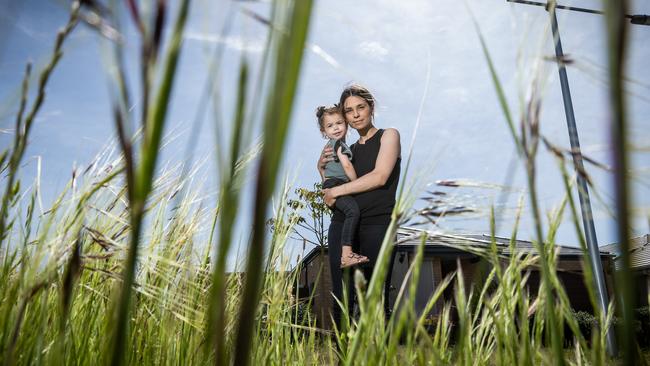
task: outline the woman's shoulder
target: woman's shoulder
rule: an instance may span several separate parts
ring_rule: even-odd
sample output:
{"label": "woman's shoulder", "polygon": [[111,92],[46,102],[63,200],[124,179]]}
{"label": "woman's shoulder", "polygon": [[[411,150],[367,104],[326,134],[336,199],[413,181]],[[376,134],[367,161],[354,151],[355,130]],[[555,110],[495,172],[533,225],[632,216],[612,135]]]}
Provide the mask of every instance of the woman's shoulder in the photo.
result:
{"label": "woman's shoulder", "polygon": [[382,130],[381,140],[389,139],[390,140],[395,139],[395,138],[399,140],[400,136],[399,132],[397,129],[393,128],[387,128]]}
{"label": "woman's shoulder", "polygon": [[383,133],[380,140],[381,146],[385,146],[396,154],[397,158],[401,157],[400,156],[401,144],[400,140],[400,136],[398,130],[394,128],[386,128]]}

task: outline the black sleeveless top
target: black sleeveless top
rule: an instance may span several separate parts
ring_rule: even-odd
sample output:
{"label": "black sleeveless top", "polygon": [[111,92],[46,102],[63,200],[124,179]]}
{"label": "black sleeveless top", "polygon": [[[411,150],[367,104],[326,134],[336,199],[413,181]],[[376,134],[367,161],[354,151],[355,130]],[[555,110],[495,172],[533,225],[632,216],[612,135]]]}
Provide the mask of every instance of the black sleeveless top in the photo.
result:
{"label": "black sleeveless top", "polygon": [[[390,224],[391,214],[395,204],[395,199],[397,188],[399,182],[401,158],[399,156],[387,181],[384,185],[373,190],[352,195],[355,199],[360,209],[361,217],[360,224]],[[357,142],[350,146],[354,157],[352,162],[358,178],[374,170],[381,143],[381,138],[384,132],[384,129],[379,129],[374,135],[363,144]],[[340,210],[335,210],[331,220],[336,221],[343,221],[345,217]]]}

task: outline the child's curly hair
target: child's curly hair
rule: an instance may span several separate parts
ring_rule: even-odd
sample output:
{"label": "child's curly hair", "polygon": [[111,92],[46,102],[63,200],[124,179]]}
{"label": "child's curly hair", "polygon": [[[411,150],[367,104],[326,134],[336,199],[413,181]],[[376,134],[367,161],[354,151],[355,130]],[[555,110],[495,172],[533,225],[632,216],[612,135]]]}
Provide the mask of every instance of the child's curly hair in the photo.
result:
{"label": "child's curly hair", "polygon": [[323,117],[326,115],[337,114],[341,114],[341,112],[340,108],[338,104],[332,104],[334,105],[322,106],[318,106],[316,109],[316,114],[318,125],[320,130],[324,135]]}

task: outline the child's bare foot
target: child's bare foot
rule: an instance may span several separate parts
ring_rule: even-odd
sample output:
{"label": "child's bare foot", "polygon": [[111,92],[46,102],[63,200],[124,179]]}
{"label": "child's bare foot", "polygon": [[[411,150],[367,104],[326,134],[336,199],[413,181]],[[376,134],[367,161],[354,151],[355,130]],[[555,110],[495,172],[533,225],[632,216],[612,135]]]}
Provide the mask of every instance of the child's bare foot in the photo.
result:
{"label": "child's bare foot", "polygon": [[352,252],[348,253],[350,254],[344,255],[342,256],[341,261],[341,268],[345,268],[369,262],[369,259],[365,256]]}

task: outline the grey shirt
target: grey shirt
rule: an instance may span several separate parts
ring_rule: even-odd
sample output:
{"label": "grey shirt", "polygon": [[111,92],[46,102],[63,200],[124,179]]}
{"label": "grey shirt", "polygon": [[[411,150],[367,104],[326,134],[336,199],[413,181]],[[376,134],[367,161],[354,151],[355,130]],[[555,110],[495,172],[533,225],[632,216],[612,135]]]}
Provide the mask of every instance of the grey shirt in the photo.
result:
{"label": "grey shirt", "polygon": [[[336,139],[330,139],[326,146],[334,148],[334,160],[327,163],[325,167],[324,173],[325,179],[333,178],[337,178],[346,181],[346,182],[350,180],[345,173],[343,167],[338,158],[337,153],[335,148],[337,141]],[[340,148],[342,153],[348,156],[351,161],[353,156],[348,145],[342,140],[338,140]]]}

